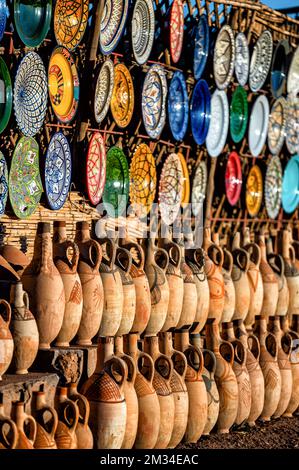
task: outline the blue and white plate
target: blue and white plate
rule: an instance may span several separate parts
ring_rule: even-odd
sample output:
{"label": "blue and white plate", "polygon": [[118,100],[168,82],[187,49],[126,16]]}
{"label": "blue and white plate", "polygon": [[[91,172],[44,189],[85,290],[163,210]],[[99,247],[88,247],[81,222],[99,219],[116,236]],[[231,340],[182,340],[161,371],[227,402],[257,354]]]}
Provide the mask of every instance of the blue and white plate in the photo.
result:
{"label": "blue and white plate", "polygon": [[194,70],[194,75],[197,80],[200,79],[204,71],[206,65],[209,52],[210,41],[208,20],[206,15],[201,15],[197,26],[195,35],[194,56],[194,62],[193,66]]}
{"label": "blue and white plate", "polygon": [[189,104],[187,88],[186,82],[184,76],[182,72],[179,71],[174,73],[174,74],[169,87],[168,100],[168,115],[170,127],[172,133],[174,138],[178,141],[183,140],[187,130],[189,117]]}
{"label": "blue and white plate", "polygon": [[129,0],[105,0],[104,5],[101,21],[100,46],[102,53],[107,55],[113,52],[117,46],[121,38],[124,31],[128,14]]}
{"label": "blue and white plate", "polygon": [[154,64],[149,70],[146,75],[142,92],[142,112],[144,125],[147,133],[152,139],[158,139],[160,136],[165,125],[166,119],[166,109],[167,87],[167,83],[165,69],[160,65]]}
{"label": "blue and white plate", "polygon": [[132,21],[132,27],[131,31],[132,37],[132,43],[133,53],[136,61],[140,66],[146,63],[151,53],[154,42],[155,30],[155,14],[153,0],[136,0],[133,12]]}
{"label": "blue and white plate", "polygon": [[284,211],[289,214],[293,213],[297,209],[299,202],[299,155],[295,155],[288,163],[285,169],[283,178],[282,197],[282,203]]}
{"label": "blue and white plate", "polygon": [[195,85],[192,97],[190,109],[191,121],[191,126],[193,137],[195,141],[198,145],[202,145],[205,141],[208,133],[210,123],[211,115],[211,96],[207,82],[204,80],[199,80]]}
{"label": "blue and white plate", "polygon": [[1,151],[0,152],[0,216],[4,214],[6,204],[8,195],[8,170],[6,161]]}

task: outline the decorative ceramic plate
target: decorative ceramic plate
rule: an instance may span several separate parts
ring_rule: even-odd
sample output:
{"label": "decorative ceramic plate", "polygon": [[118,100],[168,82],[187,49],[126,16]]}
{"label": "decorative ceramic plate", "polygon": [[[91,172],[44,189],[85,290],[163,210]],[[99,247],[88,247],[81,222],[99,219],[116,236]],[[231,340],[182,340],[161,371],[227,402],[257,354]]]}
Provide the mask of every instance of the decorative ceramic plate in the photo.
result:
{"label": "decorative ceramic plate", "polygon": [[248,80],[250,65],[250,57],[249,48],[248,44],[247,39],[244,33],[241,32],[236,35],[235,45],[236,49],[235,62],[235,74],[239,84],[242,86],[246,85]]}
{"label": "decorative ceramic plate", "polygon": [[56,47],[51,55],[49,63],[48,76],[48,80],[49,94],[52,107],[57,118],[63,123],[68,123],[72,121],[77,111],[79,99],[79,89],[80,91],[79,79],[77,69],[71,53],[64,47]]}
{"label": "decorative ceramic plate", "polygon": [[184,154],[178,153],[178,156],[180,160],[182,168],[183,174],[183,186],[181,204],[182,207],[186,207],[189,202],[190,198],[190,180],[189,173],[186,161],[183,155]]}
{"label": "decorative ceramic plate", "polygon": [[281,205],[282,193],[282,168],[280,160],[278,156],[273,156],[270,161],[267,167],[266,175],[265,180],[265,204],[267,212],[269,218],[274,219],[278,216],[280,209]]}
{"label": "decorative ceramic plate", "polygon": [[1,217],[4,213],[5,209],[8,195],[8,170],[6,161],[1,151],[0,152],[0,215]]}
{"label": "decorative ceramic plate", "polygon": [[10,118],[12,109],[12,87],[10,74],[6,64],[0,56],[0,133],[2,133],[6,128]]}
{"label": "decorative ceramic plate", "polygon": [[241,194],[242,184],[242,169],[239,155],[235,152],[231,152],[228,159],[226,168],[225,179],[226,194],[228,201],[231,206],[235,206],[239,200]]}
{"label": "decorative ceramic plate", "polygon": [[196,80],[200,79],[204,71],[207,61],[209,53],[210,41],[210,37],[208,21],[206,15],[201,15],[199,19],[198,25],[196,29],[195,37],[194,54],[194,60],[193,58],[194,63],[193,67],[194,71],[194,75]]}
{"label": "decorative ceramic plate", "polygon": [[286,132],[286,122],[287,108],[287,104],[286,99],[282,97],[275,101],[272,107],[269,119],[268,138],[268,146],[272,154],[275,155],[279,154],[281,150],[284,143]]}
{"label": "decorative ceramic plate", "polygon": [[144,125],[147,133],[152,139],[158,139],[160,136],[164,127],[166,119],[166,109],[167,87],[166,75],[163,66],[159,65],[152,65],[146,75],[142,92],[142,112]]}
{"label": "decorative ceramic plate", "polygon": [[52,0],[37,0],[33,1],[23,0],[14,0],[14,20],[17,31],[20,38],[25,45],[29,47],[36,47],[40,45],[46,37],[50,27],[52,12]]}
{"label": "decorative ceramic plate", "polygon": [[18,218],[23,219],[30,217],[34,212],[39,203],[43,191],[42,186],[39,168],[39,148],[36,140],[30,137],[22,137],[19,141],[14,151],[12,159],[9,177],[9,194],[10,200],[14,213]]}
{"label": "decorative ceramic plate", "polygon": [[183,140],[187,130],[189,118],[189,104],[187,88],[186,82],[183,73],[177,70],[174,74],[169,87],[168,98],[168,115],[170,127],[173,136],[175,140],[179,141]]}
{"label": "decorative ceramic plate", "polygon": [[101,21],[100,40],[100,47],[103,54],[110,54],[117,46],[122,35],[124,31],[128,13],[129,4],[129,0],[105,0],[103,10]]}
{"label": "decorative ceramic plate", "polygon": [[299,152],[299,99],[295,98],[293,99],[289,96],[287,100],[286,121],[286,145],[288,150],[292,155]]}
{"label": "decorative ceramic plate", "polygon": [[88,20],[89,8],[89,0],[57,0],[56,3],[54,13],[54,31],[56,40],[59,45],[64,46],[71,50],[75,49],[81,41],[85,32]]}
{"label": "decorative ceramic plate", "polygon": [[198,145],[202,145],[205,141],[207,136],[210,124],[211,116],[211,96],[207,82],[204,80],[199,80],[196,84],[194,88],[190,108],[191,126],[193,137],[195,141]]}
{"label": "decorative ceramic plate", "polygon": [[0,0],[0,41],[2,40],[5,30],[6,26],[7,16],[8,10],[6,2],[6,0]]}
{"label": "decorative ceramic plate", "polygon": [[160,179],[159,190],[159,205],[162,221],[167,225],[173,224],[177,217],[180,209],[182,197],[183,185],[183,172],[181,162],[177,154],[173,153],[168,156],[163,166]]}
{"label": "decorative ceramic plate", "polygon": [[211,157],[218,157],[223,150],[226,143],[228,133],[229,123],[229,106],[226,92],[222,90],[222,91],[217,90],[212,94],[211,105],[211,119],[209,129],[206,140],[206,145],[208,152]]}
{"label": "decorative ceramic plate", "polygon": [[263,180],[262,173],[258,165],[254,165],[250,170],[247,180],[246,187],[246,204],[247,210],[250,216],[253,217],[257,216],[257,215],[260,210],[263,198]]}
{"label": "decorative ceramic plate", "polygon": [[288,75],[287,84],[287,88],[288,94],[293,95],[291,96],[297,97],[299,92],[299,46],[298,46],[293,56],[289,70]]}
{"label": "decorative ceramic plate", "polygon": [[115,218],[123,215],[126,209],[129,192],[129,170],[127,160],[125,155],[121,149],[117,147],[111,147],[107,154],[106,171],[106,182],[102,198],[106,210],[109,216]]}
{"label": "decorative ceramic plate", "polygon": [[255,92],[259,91],[265,83],[269,73],[271,67],[273,50],[273,39],[270,31],[266,30],[262,34],[257,41],[254,47],[253,54],[251,59],[250,68],[249,84],[252,91]]}
{"label": "decorative ceramic plate", "polygon": [[282,203],[284,211],[289,214],[293,213],[297,209],[299,202],[299,155],[296,155],[290,159],[285,169],[283,178],[282,197]]}
{"label": "decorative ceramic plate", "polygon": [[196,169],[193,181],[192,192],[192,211],[194,216],[197,217],[201,213],[204,201],[206,196],[207,182],[207,176],[208,178],[207,170],[207,166],[205,162],[201,161]]}
{"label": "decorative ceramic plate", "polygon": [[225,90],[231,82],[233,76],[235,59],[235,40],[233,31],[231,27],[227,25],[223,26],[218,35],[215,45],[213,64],[214,66],[214,76],[217,87],[221,90]]}
{"label": "decorative ceramic plate", "polygon": [[232,101],[230,107],[230,131],[232,139],[235,143],[240,143],[243,139],[245,135],[247,129],[248,119],[248,105],[247,94],[244,88],[239,85],[234,92],[232,97]]}
{"label": "decorative ceramic plate", "polygon": [[72,162],[71,152],[68,141],[62,132],[56,132],[53,136],[48,147],[45,159],[45,192],[50,209],[55,210],[60,210],[63,206],[68,196],[71,182]]}
{"label": "decorative ceramic plate", "polygon": [[155,28],[155,14],[152,0],[136,0],[133,12],[132,23],[132,39],[133,53],[136,61],[140,66],[146,63],[151,53],[154,42]]}
{"label": "decorative ceramic plate", "polygon": [[38,54],[34,52],[28,52],[22,60],[18,68],[14,85],[14,109],[17,122],[20,129],[25,136],[33,136],[38,133],[44,123],[47,107],[47,80],[46,71],[42,60]]}
{"label": "decorative ceramic plate", "polygon": [[137,148],[134,153],[131,163],[130,170],[130,199],[135,211],[138,216],[145,215],[149,213],[155,198],[157,181],[156,169],[156,165],[154,157],[149,147],[145,144],[141,144]]}
{"label": "decorative ceramic plate", "polygon": [[133,116],[134,108],[134,88],[131,74],[127,68],[124,64],[117,64],[114,69],[115,74],[114,79],[114,86],[111,99],[110,105],[113,118],[116,123],[120,128],[124,128],[128,126]]}
{"label": "decorative ceramic plate", "polygon": [[89,145],[86,163],[86,183],[88,196],[90,201],[93,205],[97,205],[100,201],[104,190],[106,179],[106,150],[104,141],[100,133],[94,133]]}
{"label": "decorative ceramic plate", "polygon": [[258,157],[261,153],[266,142],[268,132],[269,116],[269,112],[270,112],[268,99],[263,94],[256,99],[251,112],[249,128],[248,134],[249,138],[249,145],[250,151],[253,157]]}
{"label": "decorative ceramic plate", "polygon": [[279,98],[285,91],[286,87],[287,75],[289,63],[289,59],[291,51],[291,48],[288,40],[281,40],[278,44],[274,52],[271,73],[271,86],[272,94],[274,98]]}
{"label": "decorative ceramic plate", "polygon": [[103,64],[100,70],[97,80],[95,92],[94,103],[94,112],[96,121],[99,125],[105,118],[109,109],[110,104],[114,87],[114,81],[115,75],[113,62],[109,58]]}
{"label": "decorative ceramic plate", "polygon": [[180,59],[183,46],[184,32],[184,8],[182,0],[174,0],[171,6],[170,17],[170,52],[173,63],[177,63]]}

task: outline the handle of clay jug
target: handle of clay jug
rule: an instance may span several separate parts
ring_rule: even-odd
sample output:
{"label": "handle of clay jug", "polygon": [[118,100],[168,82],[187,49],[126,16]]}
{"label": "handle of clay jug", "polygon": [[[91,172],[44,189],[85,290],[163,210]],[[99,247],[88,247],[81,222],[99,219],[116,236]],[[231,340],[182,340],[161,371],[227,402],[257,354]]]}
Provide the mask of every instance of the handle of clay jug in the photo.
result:
{"label": "handle of clay jug", "polygon": [[23,298],[24,304],[26,309],[29,310],[30,308],[30,304],[29,297],[28,293],[24,291],[23,294]]}
{"label": "handle of clay jug", "polygon": [[[153,360],[149,354],[139,351],[138,350],[137,365],[137,369],[140,374],[142,374],[152,385],[154,374],[154,364]],[[145,358],[148,362],[148,374],[149,374],[148,378],[143,374],[142,373],[139,367],[139,360],[143,358]]]}
{"label": "handle of clay jug", "polygon": [[233,256],[230,251],[228,251],[225,247],[223,250],[224,255],[224,259],[223,266],[228,272],[230,274],[232,273],[233,265],[234,259],[233,261]]}
{"label": "handle of clay jug", "polygon": [[106,251],[108,263],[111,269],[112,269],[115,262],[117,246],[115,242],[109,238],[107,238],[103,241],[102,245],[106,244]]}
{"label": "handle of clay jug", "polygon": [[167,241],[167,252],[169,260],[169,264],[170,263],[177,268],[180,267],[182,258],[181,250],[179,246],[175,242],[171,241]]}
{"label": "handle of clay jug", "polygon": [[274,254],[269,254],[267,257],[272,269],[276,272],[281,275],[283,275],[285,270],[285,266],[284,261],[281,255],[272,253]]}
{"label": "handle of clay jug", "polygon": [[[173,370],[173,364],[169,357],[163,354],[160,354],[156,359],[154,363],[155,367],[155,369],[165,380],[169,381],[171,377]],[[164,366],[166,362],[167,364],[167,369],[166,373],[161,373],[162,369],[159,363],[162,362],[164,363]]]}
{"label": "handle of clay jug", "polygon": [[[257,360],[258,361],[259,361],[260,355],[260,344],[258,338],[253,334],[249,334],[247,340],[248,347],[251,352]],[[250,344],[250,340],[251,342],[251,347]]]}
{"label": "handle of clay jug", "polygon": [[128,274],[130,272],[132,265],[132,256],[130,252],[126,249],[118,246],[116,252],[116,264]]}
{"label": "handle of clay jug", "polygon": [[133,242],[129,242],[124,245],[124,246],[130,253],[131,249],[133,249],[137,251],[139,256],[138,255],[138,260],[132,258],[132,264],[136,266],[136,267],[140,269],[144,269],[145,257],[143,248],[137,243]]}
{"label": "handle of clay jug", "polygon": [[[185,354],[180,351],[173,349],[171,353],[171,356],[174,369],[185,381],[185,377],[187,370],[187,365],[188,367],[187,359],[185,355]],[[181,367],[176,365],[180,363],[183,363],[183,367],[180,371]],[[179,360],[176,360],[176,357],[179,357]]]}
{"label": "handle of clay jug", "polygon": [[[89,249],[89,259],[93,266],[96,271],[99,269],[102,259],[102,250],[100,244],[94,240],[90,240]],[[93,255],[93,254],[95,254],[95,260]]]}
{"label": "handle of clay jug", "polygon": [[54,439],[55,434],[57,429],[58,423],[58,416],[56,411],[53,407],[46,405],[42,408],[41,412],[42,418],[45,412],[47,412],[51,414],[53,419],[53,422],[51,431],[49,432],[50,436]]}
{"label": "handle of clay jug", "polygon": [[[23,431],[26,436],[31,443],[34,444],[36,438],[37,430],[37,424],[35,419],[31,416],[26,414],[24,417],[23,422]],[[29,435],[26,434],[25,429],[25,422],[29,422]]]}
{"label": "handle of clay jug", "polygon": [[[73,401],[74,401],[78,408],[79,412],[79,420],[82,419],[82,423],[87,426],[88,422],[90,413],[90,406],[87,398],[82,395],[78,394],[74,394],[69,398]],[[83,414],[81,416],[81,406],[83,410]]]}
{"label": "handle of clay jug", "polygon": [[201,268],[205,266],[205,253],[203,249],[202,248],[198,248],[194,250],[194,260],[199,267]]}
{"label": "handle of clay jug", "polygon": [[240,340],[236,339],[232,341],[232,344],[234,348],[234,360],[238,362],[240,363],[238,364],[244,365],[246,362],[246,350],[244,345]]}
{"label": "handle of clay jug", "polygon": [[166,272],[169,262],[169,257],[167,251],[161,248],[155,247],[154,250],[154,261],[156,265],[157,266],[165,272]]}
{"label": "handle of clay jug", "polygon": [[219,352],[223,358],[227,362],[232,366],[233,366],[234,358],[234,349],[233,345],[229,342],[225,340],[221,340],[221,342],[219,348]]}
{"label": "handle of clay jug", "polygon": [[126,363],[127,369],[127,380],[130,382],[135,383],[135,381],[137,373],[137,369],[135,365],[135,363],[132,357],[127,354],[120,354],[119,357]]}
{"label": "handle of clay jug", "polygon": [[281,345],[283,350],[288,357],[289,358],[290,358],[294,341],[292,337],[289,333],[286,333],[282,335],[281,341]]}
{"label": "handle of clay jug", "polygon": [[250,260],[259,267],[261,260],[261,251],[259,246],[255,243],[248,243],[250,244],[246,244],[243,248],[248,252]]}
{"label": "handle of clay jug", "polygon": [[[184,351],[184,353],[186,357],[188,365],[190,366],[197,371],[197,372],[202,373],[204,365],[204,360],[203,355],[200,349],[199,349],[195,346],[189,345]],[[195,355],[195,354],[198,356],[199,360],[199,368],[197,369],[194,361],[194,357],[191,357]]]}
{"label": "handle of clay jug", "polygon": [[219,268],[222,268],[224,260],[224,254],[222,249],[221,249],[218,245],[211,243],[207,249],[207,256],[212,260],[215,265],[219,266]]}
{"label": "handle of clay jug", "polygon": [[[68,400],[62,403],[61,405],[63,408],[63,414],[64,422],[68,425],[70,432],[74,432],[78,424],[79,418],[79,411],[78,407],[75,402],[74,402],[69,399]],[[69,408],[72,412],[72,422],[70,422],[70,421],[67,414]]]}
{"label": "handle of clay jug", "polygon": [[204,365],[207,369],[206,364],[206,357],[208,356],[212,361],[212,369],[211,371],[214,375],[215,373],[217,364],[215,354],[211,351],[207,349],[203,349],[202,352],[204,361]]}
{"label": "handle of clay jug", "polygon": [[[108,372],[111,378],[121,387],[123,386],[124,382],[127,378],[127,374],[128,374],[126,363],[120,358],[116,356],[112,356],[109,360],[105,362],[105,368]],[[113,368],[116,367],[120,369],[120,379],[116,378]]]}
{"label": "handle of clay jug", "polygon": [[269,332],[268,333],[266,336],[265,341],[266,348],[269,354],[271,354],[276,361],[278,353],[278,348],[277,341],[273,333]]}
{"label": "handle of clay jug", "polygon": [[66,240],[65,243],[66,248],[65,252],[67,256],[67,253],[70,248],[73,252],[72,255],[70,262],[72,269],[76,270],[78,265],[80,253],[77,244],[70,240]]}
{"label": "handle of clay jug", "polygon": [[[15,449],[17,444],[18,436],[18,432],[17,427],[13,420],[9,418],[1,418],[0,423],[0,443],[2,443],[5,448],[10,449]],[[9,433],[4,433],[4,427],[5,425],[9,427]],[[7,438],[7,434],[11,434],[12,436],[11,442],[9,442]]]}
{"label": "handle of clay jug", "polygon": [[235,249],[234,248],[233,255],[235,264],[237,265],[239,269],[245,272],[247,272],[249,268],[250,264],[250,258],[248,253],[246,250],[239,248]]}
{"label": "handle of clay jug", "polygon": [[[291,244],[289,247],[289,254],[291,262],[294,263],[296,260],[296,256],[295,249]],[[298,242],[293,242],[296,243],[298,244]]]}
{"label": "handle of clay jug", "polygon": [[4,305],[6,313],[5,318],[3,313],[1,314],[4,320],[7,324],[8,325],[10,324],[12,312],[11,311],[11,307],[9,303],[6,300],[2,299],[0,301],[0,305]]}

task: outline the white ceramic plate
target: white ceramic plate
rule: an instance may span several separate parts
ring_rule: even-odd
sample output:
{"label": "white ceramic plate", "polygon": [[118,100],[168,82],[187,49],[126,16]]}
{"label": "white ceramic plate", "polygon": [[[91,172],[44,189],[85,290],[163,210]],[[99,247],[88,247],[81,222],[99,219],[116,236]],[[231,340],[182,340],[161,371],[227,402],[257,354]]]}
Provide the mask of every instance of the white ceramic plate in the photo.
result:
{"label": "white ceramic plate", "polygon": [[246,85],[248,80],[250,64],[250,56],[248,44],[247,39],[244,33],[241,32],[237,34],[235,42],[236,46],[235,65],[235,74],[239,84],[242,86]]}
{"label": "white ceramic plate", "polygon": [[229,25],[225,25],[220,31],[217,37],[216,44],[215,44],[213,64],[214,66],[214,76],[217,87],[221,90],[225,90],[231,82],[233,76],[235,59],[235,42],[233,30]]}
{"label": "white ceramic plate", "polygon": [[206,141],[206,145],[208,152],[211,157],[218,157],[223,150],[226,143],[228,133],[229,125],[229,107],[227,95],[225,91],[216,90],[212,95],[211,104],[211,118],[210,125]]}
{"label": "white ceramic plate", "polygon": [[286,144],[287,148],[291,155],[296,154],[294,153],[299,153],[299,98],[292,98],[290,95],[287,100],[287,109],[286,114],[287,112],[286,123]]}
{"label": "white ceramic plate", "polygon": [[265,83],[269,73],[271,66],[272,62],[273,48],[273,39],[270,31],[266,30],[262,34],[257,41],[254,47],[253,54],[251,60],[250,67],[249,84],[252,91],[255,92],[259,91]]}
{"label": "white ceramic plate", "polygon": [[269,116],[269,112],[270,112],[268,99],[264,95],[260,95],[256,100],[253,106],[250,118],[249,131],[248,135],[249,141],[249,145],[250,151],[253,157],[258,157],[261,153],[265,144],[267,137],[268,132]]}
{"label": "white ceramic plate", "polygon": [[297,96],[299,92],[299,46],[298,46],[293,56],[288,75],[287,86],[287,90],[289,94],[293,96]]}

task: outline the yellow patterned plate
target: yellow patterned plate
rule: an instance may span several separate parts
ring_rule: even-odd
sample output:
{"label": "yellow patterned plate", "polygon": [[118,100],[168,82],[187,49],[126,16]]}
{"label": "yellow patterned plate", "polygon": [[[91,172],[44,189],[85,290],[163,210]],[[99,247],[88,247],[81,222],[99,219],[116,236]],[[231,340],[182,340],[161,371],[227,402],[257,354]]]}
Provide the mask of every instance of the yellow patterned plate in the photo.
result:
{"label": "yellow patterned plate", "polygon": [[260,169],[256,164],[250,170],[247,180],[246,187],[246,205],[248,212],[251,217],[255,217],[260,210],[263,198],[263,178],[262,173]]}
{"label": "yellow patterned plate", "polygon": [[146,144],[142,144],[137,147],[134,153],[131,163],[130,170],[130,199],[135,211],[138,216],[144,215],[149,213],[155,198],[157,181],[155,160],[151,151]]}
{"label": "yellow patterned plate", "polygon": [[110,106],[113,118],[116,123],[120,128],[124,128],[128,126],[132,118],[134,109],[134,88],[132,78],[130,72],[124,64],[117,64],[114,69],[115,74],[114,83],[114,87]]}
{"label": "yellow patterned plate", "polygon": [[184,154],[178,153],[181,162],[183,173],[183,188],[182,195],[181,206],[184,207],[189,203],[190,197],[190,182],[189,173],[186,161],[183,155]]}
{"label": "yellow patterned plate", "polygon": [[88,20],[89,4],[89,0],[57,0],[56,2],[54,14],[54,31],[56,40],[58,44],[66,47],[70,50],[75,49],[81,41],[83,37],[87,24]]}

